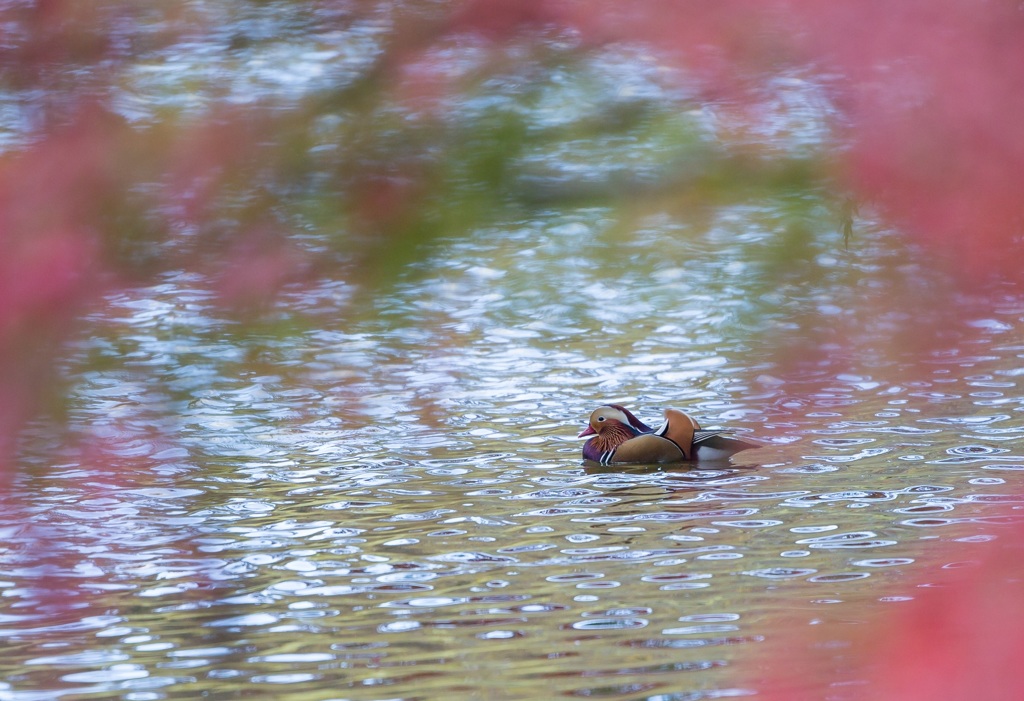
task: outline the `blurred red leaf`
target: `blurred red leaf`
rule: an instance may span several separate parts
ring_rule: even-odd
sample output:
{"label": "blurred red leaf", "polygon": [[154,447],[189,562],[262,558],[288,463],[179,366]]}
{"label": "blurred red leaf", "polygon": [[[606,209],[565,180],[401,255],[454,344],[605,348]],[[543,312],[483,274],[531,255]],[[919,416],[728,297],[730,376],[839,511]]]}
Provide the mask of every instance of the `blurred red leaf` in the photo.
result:
{"label": "blurred red leaf", "polygon": [[855,3],[825,3],[797,0],[790,5],[801,23],[801,44],[814,56],[843,73],[843,105],[850,120],[851,148],[846,166],[849,182],[895,223],[932,249],[946,254],[966,274],[977,277],[995,271],[1019,277],[1020,266],[1010,251],[1018,247],[1024,221],[1024,119],[1024,14],[1016,3],[993,0],[910,0],[895,4],[873,0]]}
{"label": "blurred red leaf", "polygon": [[84,108],[75,123],[0,161],[0,472],[6,476],[15,447],[15,436],[36,407],[53,377],[50,363],[74,318],[102,288],[97,225],[114,180],[114,162],[108,157],[118,128],[101,109]]}
{"label": "blurred red leaf", "polygon": [[[1024,676],[1017,673],[1015,662],[1024,652],[1024,598],[1022,592],[1020,530],[1019,526],[983,550],[981,560],[951,569],[940,569],[933,563],[933,582],[913,588],[914,601],[886,604],[897,608],[893,613],[852,629],[835,621],[818,626],[801,639],[789,633],[788,643],[776,647],[765,665],[769,677],[755,682],[764,701],[809,701],[826,698],[844,701],[1013,701],[1024,698]],[[948,547],[942,553],[947,559],[957,551]],[[979,557],[975,543],[970,556]],[[829,641],[851,643],[838,646]]]}
{"label": "blurred red leaf", "polygon": [[251,230],[234,242],[227,253],[216,264],[217,290],[220,302],[233,309],[251,311],[266,308],[285,284],[302,279],[311,264],[299,250],[269,230],[259,231]]}

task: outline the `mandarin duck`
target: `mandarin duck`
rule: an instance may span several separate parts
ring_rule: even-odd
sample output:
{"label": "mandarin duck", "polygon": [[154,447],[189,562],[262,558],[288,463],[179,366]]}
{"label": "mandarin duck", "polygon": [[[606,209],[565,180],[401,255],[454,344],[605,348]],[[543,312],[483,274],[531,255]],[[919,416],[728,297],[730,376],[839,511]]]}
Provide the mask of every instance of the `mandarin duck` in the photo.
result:
{"label": "mandarin duck", "polygon": [[580,433],[578,437],[593,436],[583,446],[583,459],[603,464],[658,464],[691,461],[723,460],[738,452],[761,446],[753,442],[725,436],[719,430],[702,430],[697,421],[681,411],[674,409],[665,409],[665,422],[655,430],[620,405],[605,405],[598,408],[590,415],[588,427]]}

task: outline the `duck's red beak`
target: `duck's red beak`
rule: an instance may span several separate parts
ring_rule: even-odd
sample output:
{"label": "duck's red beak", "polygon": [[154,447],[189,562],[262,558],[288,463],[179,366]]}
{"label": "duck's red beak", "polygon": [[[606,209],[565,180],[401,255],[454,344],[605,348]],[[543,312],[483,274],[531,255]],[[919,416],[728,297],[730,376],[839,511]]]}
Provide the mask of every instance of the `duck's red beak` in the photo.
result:
{"label": "duck's red beak", "polygon": [[597,432],[590,426],[589,426],[580,433],[579,433],[577,437],[583,437],[591,435],[596,435]]}

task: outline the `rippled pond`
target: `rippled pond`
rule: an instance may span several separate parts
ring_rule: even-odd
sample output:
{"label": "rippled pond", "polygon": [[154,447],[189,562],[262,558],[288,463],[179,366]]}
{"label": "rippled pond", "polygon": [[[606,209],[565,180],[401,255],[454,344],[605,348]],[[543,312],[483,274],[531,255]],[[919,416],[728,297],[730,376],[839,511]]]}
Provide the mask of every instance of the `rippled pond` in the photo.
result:
{"label": "rippled pond", "polygon": [[[630,219],[608,206],[561,207],[434,242],[396,283],[368,296],[341,278],[286,289],[265,323],[244,324],[217,305],[203,279],[185,271],[112,295],[93,313],[66,363],[68,436],[40,424],[27,439],[24,473],[2,503],[0,700],[262,698],[390,700],[590,698],[676,701],[757,695],[764,657],[780,656],[780,633],[837,621],[852,628],[888,615],[979,545],[997,537],[1021,502],[1012,483],[1024,464],[1020,391],[1024,301],[1004,294],[956,301],[965,308],[933,340],[905,346],[900,326],[915,314],[908,281],[928,277],[891,233],[866,220],[848,249],[830,214],[820,215],[796,265],[776,270],[787,201],[754,199],[689,218],[668,210]],[[592,408],[612,400],[653,421],[670,405],[766,445],[729,463],[658,469],[584,466],[578,434]],[[369,24],[346,36],[317,36],[317,49],[245,57],[223,99],[241,101],[247,90],[299,88],[358,68],[381,28]],[[124,95],[126,111],[204,97],[175,89],[174,80],[210,65],[201,42],[175,59],[139,66],[138,92]],[[538,180],[572,180],[628,163],[638,173],[657,166],[644,144],[627,141],[580,164],[575,149],[534,156]],[[766,143],[800,149],[820,136],[814,115],[803,113],[813,86],[794,80],[775,86],[785,109],[767,121]],[[563,94],[539,105],[536,121],[561,119],[575,98]],[[235,32],[260,37],[260,18],[233,18]],[[816,355],[800,345],[820,327]]]}
{"label": "rippled pond", "polygon": [[[238,696],[353,699],[606,697],[615,699],[712,698],[750,694],[751,659],[771,643],[782,622],[864,621],[908,600],[943,567],[943,543],[991,540],[1015,499],[1006,483],[1021,467],[1018,383],[1023,302],[1004,299],[962,331],[957,347],[870,372],[847,357],[821,363],[803,380],[783,380],[770,363],[771,351],[744,330],[748,289],[722,273],[722,258],[740,274],[750,247],[653,225],[627,241],[601,239],[602,211],[584,210],[444,243],[418,274],[380,298],[362,318],[345,313],[349,290],[338,281],[288,295],[280,307],[311,321],[286,333],[237,335],[186,275],[110,299],[79,355],[122,360],[72,377],[73,424],[104,439],[103,451],[35,465],[8,500],[4,518],[2,668],[6,698],[225,698]],[[591,469],[581,463],[578,433],[592,407],[613,399],[651,418],[670,404],[767,443],[735,464],[659,470]],[[630,257],[620,265],[600,261],[607,249],[626,246]],[[838,255],[827,265],[856,268],[857,257]]]}

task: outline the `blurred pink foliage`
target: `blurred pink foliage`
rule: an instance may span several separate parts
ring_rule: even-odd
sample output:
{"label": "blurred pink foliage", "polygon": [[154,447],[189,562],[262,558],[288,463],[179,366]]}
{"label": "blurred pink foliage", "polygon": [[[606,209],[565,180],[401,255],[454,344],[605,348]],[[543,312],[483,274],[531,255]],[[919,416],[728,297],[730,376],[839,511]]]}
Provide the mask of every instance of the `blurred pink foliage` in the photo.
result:
{"label": "blurred pink foliage", "polygon": [[[850,622],[833,620],[809,629],[805,624],[779,636],[788,640],[763,661],[764,676],[755,682],[764,701],[815,701],[826,698],[836,701],[972,701],[1015,701],[1024,697],[1024,678],[1015,667],[1024,651],[1024,600],[1022,596],[1020,526],[1008,529],[979,556],[976,544],[969,552],[974,559],[944,570],[933,560],[935,580],[912,589],[914,600],[884,605],[893,609],[884,620],[851,628]],[[941,555],[957,557],[957,547],[946,547]]]}
{"label": "blurred pink foliage", "polygon": [[98,253],[97,208],[112,186],[108,134],[100,113],[87,111],[75,124],[55,131],[21,152],[0,161],[0,355],[0,474],[10,476],[19,429],[39,406],[40,399],[51,378],[55,356],[69,326],[101,286]]}
{"label": "blurred pink foliage", "polygon": [[790,6],[802,25],[801,42],[810,55],[834,67],[844,75],[844,107],[850,126],[851,149],[844,165],[847,180],[862,196],[878,205],[891,222],[944,255],[967,274],[977,277],[994,271],[1021,279],[1016,257],[1024,224],[1024,199],[1021,195],[1024,172],[1024,45],[1024,11],[1018,3],[1001,0],[909,0],[902,2],[823,3],[801,0]]}
{"label": "blurred pink foliage", "polygon": [[[928,590],[889,626],[884,638],[866,647],[877,668],[874,686],[866,688],[862,698],[920,701],[983,699],[990,701],[1011,701],[1024,698],[1024,677],[1015,666],[1024,654],[1024,600],[1021,596],[1021,553],[1019,544],[998,543],[984,564],[966,568],[940,588]],[[1006,538],[1019,537],[1020,531],[1003,533]]]}

